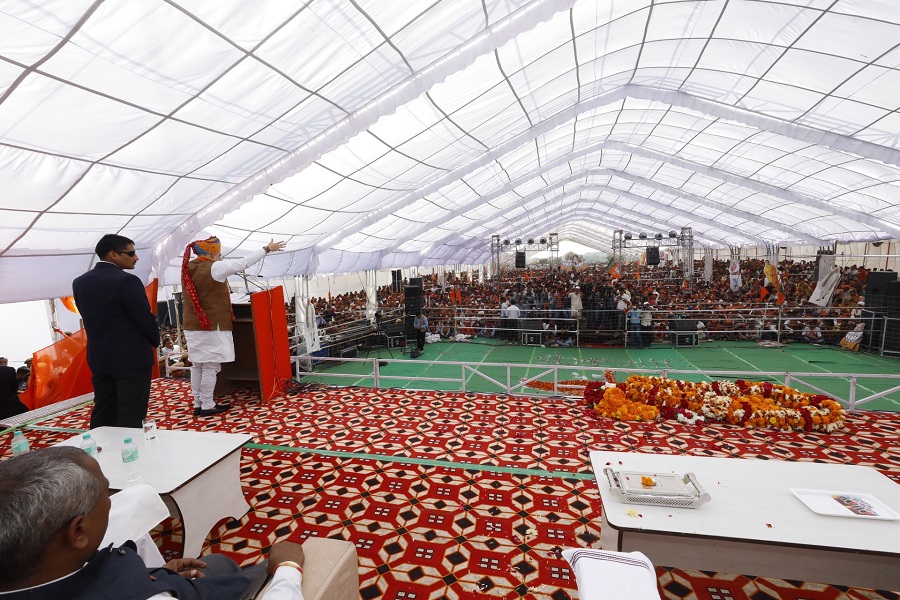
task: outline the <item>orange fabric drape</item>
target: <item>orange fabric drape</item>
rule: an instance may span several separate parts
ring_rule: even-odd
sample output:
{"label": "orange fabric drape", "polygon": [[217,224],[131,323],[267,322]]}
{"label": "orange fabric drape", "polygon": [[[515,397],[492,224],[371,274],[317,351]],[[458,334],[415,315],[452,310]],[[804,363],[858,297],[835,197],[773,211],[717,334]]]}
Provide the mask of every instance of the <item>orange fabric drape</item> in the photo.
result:
{"label": "orange fabric drape", "polygon": [[[34,353],[29,388],[26,392],[20,395],[20,400],[31,410],[83,395],[92,391],[91,374],[86,358],[86,335],[83,328],[69,336],[53,344]],[[153,314],[157,313],[158,280],[154,279],[145,289]],[[159,377],[158,364],[154,360],[153,378]],[[155,355],[157,349],[147,349]]]}
{"label": "orange fabric drape", "polygon": [[[151,310],[154,315],[158,315],[158,279],[153,279],[145,288],[145,290]],[[152,371],[152,378],[155,379],[160,377],[159,361],[154,360]],[[153,348],[154,358],[157,356],[158,350]]]}
{"label": "orange fabric drape", "polygon": [[33,353],[32,373],[29,391],[19,397],[29,409],[36,409],[81,395],[92,391],[91,374],[86,362],[86,337],[83,329],[45,348]]}

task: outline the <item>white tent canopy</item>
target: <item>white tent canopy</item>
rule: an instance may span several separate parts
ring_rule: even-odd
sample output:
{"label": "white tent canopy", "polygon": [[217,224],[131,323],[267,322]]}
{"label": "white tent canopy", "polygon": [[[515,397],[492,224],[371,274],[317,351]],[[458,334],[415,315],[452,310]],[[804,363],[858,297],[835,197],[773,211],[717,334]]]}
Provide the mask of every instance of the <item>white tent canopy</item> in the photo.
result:
{"label": "white tent canopy", "polygon": [[105,232],[121,233],[137,241],[140,275],[174,283],[184,244],[201,236],[217,235],[233,255],[246,254],[274,238],[287,240],[290,252],[271,256],[254,272],[269,277],[489,261],[491,235],[526,238],[556,232],[606,248],[613,228],[662,233],[689,225],[703,245],[816,244],[900,238],[900,13],[895,0],[314,0],[306,2],[219,0],[2,0],[0,15],[0,302],[68,295],[72,278],[92,267],[94,243]]}

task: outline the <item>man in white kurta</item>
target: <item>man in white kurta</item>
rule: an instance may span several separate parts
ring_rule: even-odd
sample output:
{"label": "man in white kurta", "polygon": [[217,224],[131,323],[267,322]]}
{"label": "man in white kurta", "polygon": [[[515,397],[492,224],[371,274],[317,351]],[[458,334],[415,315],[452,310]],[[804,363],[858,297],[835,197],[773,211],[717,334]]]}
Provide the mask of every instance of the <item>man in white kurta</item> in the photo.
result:
{"label": "man in white kurta", "polygon": [[[191,243],[186,247],[182,269],[182,281],[186,298],[184,302],[184,332],[187,343],[189,359],[193,365],[191,372],[191,386],[194,399],[194,416],[209,416],[229,410],[228,406],[215,404],[214,397],[216,379],[222,363],[235,361],[235,353],[232,332],[232,315],[227,277],[237,273],[260,261],[267,253],[283,250],[285,243],[272,241],[258,250],[242,258],[229,260],[221,260],[221,245],[217,237]],[[187,261],[192,251],[196,256],[195,260]]]}

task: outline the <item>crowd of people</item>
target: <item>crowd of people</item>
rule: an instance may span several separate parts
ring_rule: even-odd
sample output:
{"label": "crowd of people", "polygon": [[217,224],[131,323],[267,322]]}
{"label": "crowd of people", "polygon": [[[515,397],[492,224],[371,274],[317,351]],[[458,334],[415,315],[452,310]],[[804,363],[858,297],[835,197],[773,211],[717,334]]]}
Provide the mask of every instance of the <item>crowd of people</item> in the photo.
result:
{"label": "crowd of people", "polygon": [[[502,277],[481,281],[470,279],[469,273],[423,276],[425,309],[431,339],[498,338],[510,342],[523,340],[522,333],[537,332],[541,343],[552,346],[580,343],[626,343],[637,346],[670,339],[674,320],[682,318],[696,322],[700,340],[774,340],[837,344],[845,333],[857,327],[869,270],[855,265],[842,268],[841,279],[827,308],[808,303],[816,285],[814,260],[783,260],[777,265],[778,287],[766,280],[766,261],[754,258],[740,261],[741,283],[735,287],[729,276],[729,261],[715,261],[710,281],[696,275],[686,282],[680,270],[667,266],[619,265],[615,274],[604,266],[583,264],[579,269],[553,268],[505,271]],[[365,318],[366,298],[363,290],[330,297],[312,299],[321,325],[339,329],[341,324]],[[403,288],[384,286],[378,289],[378,308],[386,317],[403,315],[405,298]],[[695,262],[695,274],[703,271],[702,261]]]}

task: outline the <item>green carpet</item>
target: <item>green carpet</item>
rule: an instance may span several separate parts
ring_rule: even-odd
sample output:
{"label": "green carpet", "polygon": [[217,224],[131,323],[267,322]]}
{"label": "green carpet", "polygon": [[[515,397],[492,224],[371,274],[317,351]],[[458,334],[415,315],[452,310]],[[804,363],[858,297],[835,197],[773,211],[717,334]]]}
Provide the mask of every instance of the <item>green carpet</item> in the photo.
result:
{"label": "green carpet", "polygon": [[[709,380],[708,371],[819,373],[848,373],[858,375],[857,399],[900,385],[900,380],[869,378],[865,375],[896,374],[900,371],[899,359],[869,354],[847,352],[835,347],[793,344],[778,348],[764,348],[753,342],[713,342],[694,347],[675,347],[662,343],[648,348],[546,348],[508,344],[493,340],[479,340],[469,343],[440,342],[426,345],[424,354],[415,360],[395,349],[392,359],[387,350],[371,351],[366,362],[328,362],[317,367],[318,380],[331,385],[374,386],[373,367],[375,357],[383,361],[379,369],[381,387],[392,388],[503,393],[507,380],[513,385],[536,377],[552,383],[554,375],[545,373],[551,366],[559,369],[558,380],[577,379],[601,379],[605,369],[621,369],[615,376],[621,381],[633,370],[687,370],[695,372],[672,376],[689,380]],[[802,381],[848,401],[851,384],[847,378],[825,378],[812,376],[802,377]],[[900,391],[859,405],[861,409],[900,411]],[[750,380],[782,382],[781,376],[745,376]],[[815,391],[811,387],[795,381],[792,385],[803,391]],[[504,363],[514,366],[488,366],[483,363]],[[740,377],[723,375],[716,379],[735,379]]]}

